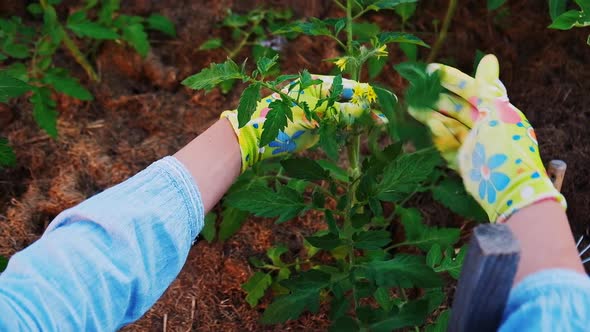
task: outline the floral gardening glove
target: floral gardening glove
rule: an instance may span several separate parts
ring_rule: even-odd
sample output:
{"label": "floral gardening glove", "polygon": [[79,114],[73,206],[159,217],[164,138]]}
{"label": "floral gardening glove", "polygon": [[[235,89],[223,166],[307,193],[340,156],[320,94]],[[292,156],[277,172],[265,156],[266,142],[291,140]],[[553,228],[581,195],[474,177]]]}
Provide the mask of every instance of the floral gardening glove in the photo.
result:
{"label": "floral gardening glove", "polygon": [[442,86],[451,92],[441,94],[435,109],[410,109],[410,113],[418,120],[429,126],[435,144],[451,167],[458,171],[462,177],[466,188],[486,211],[491,221],[502,222],[518,210],[543,200],[552,199],[561,203],[566,208],[565,198],[555,189],[545,170],[539,154],[538,144],[533,128],[522,112],[510,104],[505,87],[499,79],[499,66],[497,58],[492,55],[487,55],[481,60],[474,78],[454,68],[438,64],[429,65],[429,71],[439,70]]}
{"label": "floral gardening glove", "polygon": [[[258,101],[256,110],[247,124],[240,129],[238,123],[237,110],[223,112],[220,118],[226,118],[230,121],[239,141],[242,158],[242,172],[252,165],[267,158],[286,155],[307,149],[315,145],[319,140],[318,125],[316,121],[307,118],[303,109],[295,105],[291,106],[292,116],[292,121],[288,121],[287,127],[280,131],[277,137],[266,146],[259,147],[264,124],[267,117],[272,116],[273,111],[269,106],[273,101],[281,98],[277,92]],[[341,102],[337,102],[328,110],[326,101],[314,110],[322,117],[327,116],[333,117],[337,122],[351,124],[362,115],[369,112],[377,119],[385,120],[382,114],[370,111],[370,106],[376,99],[376,95],[372,87],[365,83],[360,83],[350,80],[342,79],[343,90],[341,94]],[[312,110],[318,101],[329,96],[334,76],[328,76],[312,75],[312,79],[318,79],[323,82],[300,91],[297,81],[292,82],[281,91],[301,103],[306,102]]]}

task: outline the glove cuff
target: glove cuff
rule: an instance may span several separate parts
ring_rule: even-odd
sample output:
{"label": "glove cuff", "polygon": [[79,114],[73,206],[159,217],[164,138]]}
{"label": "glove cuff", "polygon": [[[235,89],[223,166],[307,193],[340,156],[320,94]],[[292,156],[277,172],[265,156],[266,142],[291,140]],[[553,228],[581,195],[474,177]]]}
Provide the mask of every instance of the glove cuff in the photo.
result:
{"label": "glove cuff", "polygon": [[242,173],[255,163],[261,160],[261,156],[260,150],[258,147],[260,138],[262,123],[252,123],[252,121],[240,129],[237,117],[237,113],[234,111],[226,111],[221,114],[220,118],[225,118],[230,122],[237,137],[240,148],[242,162],[241,167],[241,173]]}

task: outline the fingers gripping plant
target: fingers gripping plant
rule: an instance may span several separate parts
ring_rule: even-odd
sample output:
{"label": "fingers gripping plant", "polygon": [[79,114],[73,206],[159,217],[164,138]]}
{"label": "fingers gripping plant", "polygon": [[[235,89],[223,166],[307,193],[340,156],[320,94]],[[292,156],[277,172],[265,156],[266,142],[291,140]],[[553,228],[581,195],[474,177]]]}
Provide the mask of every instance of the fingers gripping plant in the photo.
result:
{"label": "fingers gripping plant", "polygon": [[[91,81],[99,81],[99,77],[82,49],[88,50],[87,53],[95,52],[101,41],[110,40],[124,42],[130,45],[141,55],[145,57],[150,47],[146,29],[156,30],[171,36],[175,35],[174,25],[162,15],[154,14],[146,18],[126,15],[118,13],[120,0],[87,0],[68,16],[65,23],[60,22],[55,8],[62,0],[41,0],[26,7],[30,14],[43,20],[40,28],[24,23],[20,17],[0,18],[0,64],[3,65],[0,71],[0,102],[7,102],[12,98],[20,96],[27,92],[31,92],[30,102],[33,106],[33,116],[38,125],[51,137],[57,138],[57,116],[56,103],[52,97],[53,93],[61,93],[82,101],[92,101],[93,95],[63,68],[53,65],[53,57],[61,45],[84,70]],[[0,166],[9,166],[15,164],[16,158],[6,139],[0,139]]]}
{"label": "fingers gripping plant", "polygon": [[[318,145],[326,155],[325,159],[315,160],[300,157],[260,163],[245,171],[223,203],[224,209],[218,237],[223,241],[236,231],[249,213],[263,217],[278,217],[278,224],[312,211],[322,213],[326,228],[306,238],[301,253],[292,253],[282,244],[268,250],[265,258],[252,258],[251,263],[259,270],[243,285],[249,305],[256,306],[270,288],[275,297],[262,316],[262,323],[274,324],[297,318],[305,311],[318,312],[321,303],[330,303],[330,317],[333,331],[390,331],[397,328],[427,326],[428,330],[445,329],[449,312],[440,306],[444,299],[443,287],[446,274],[457,279],[465,252],[465,248],[457,248],[460,229],[430,227],[424,224],[419,210],[407,206],[415,195],[428,193],[455,212],[470,219],[485,220],[485,214],[464,190],[460,180],[446,176],[437,151],[416,139],[419,126],[408,132],[409,123],[396,96],[386,89],[357,83],[352,89],[352,96],[347,95],[343,75],[357,81],[369,63],[388,57],[388,45],[394,43],[427,46],[422,40],[405,32],[382,32],[373,27],[367,33],[367,23],[356,22],[367,12],[393,9],[416,1],[366,0],[349,0],[345,3],[334,2],[346,12],[345,18],[319,20],[313,18],[283,26],[277,33],[300,33],[333,39],[343,52],[342,56],[332,60],[342,73],[333,78],[328,94],[314,103],[306,102],[299,92],[315,86],[321,90],[326,82],[304,70],[299,75],[282,75],[268,80],[269,71],[278,61],[278,57],[259,59],[252,71],[230,59],[221,64],[214,64],[182,82],[193,89],[210,89],[226,80],[241,80],[248,84],[241,97],[237,112],[239,126],[245,126],[256,111],[262,88],[274,93],[263,128],[260,149],[268,148],[269,143],[280,138],[282,131],[293,118],[292,106],[304,112],[311,130],[319,135]],[[396,66],[397,71],[411,82],[405,94],[405,103],[420,107],[432,107],[442,90],[438,74],[427,72],[424,64],[404,63]],[[343,120],[336,106],[343,99],[356,103],[374,102],[375,110],[366,109],[356,120]],[[216,236],[215,214],[206,217],[204,237],[211,242]],[[361,144],[368,141],[369,155],[361,155]],[[419,151],[408,153],[410,139]],[[437,321],[426,319],[433,312],[437,313]],[[346,161],[342,161],[341,152],[345,151]],[[288,80],[296,81],[283,87]]]}

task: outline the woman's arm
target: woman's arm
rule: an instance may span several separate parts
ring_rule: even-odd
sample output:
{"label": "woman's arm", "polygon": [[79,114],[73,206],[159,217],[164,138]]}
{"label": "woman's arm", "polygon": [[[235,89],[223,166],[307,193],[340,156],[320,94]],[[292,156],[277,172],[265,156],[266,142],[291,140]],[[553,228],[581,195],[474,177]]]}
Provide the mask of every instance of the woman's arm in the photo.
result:
{"label": "woman's arm", "polygon": [[173,157],[164,158],[126,181],[91,198],[57,216],[40,239],[12,257],[5,272],[0,275],[0,331],[113,331],[141,317],[157,300],[176,277],[184,264],[191,245],[203,226],[204,214],[217,202],[240,172],[240,152],[235,134],[228,121],[223,118],[190,143]]}

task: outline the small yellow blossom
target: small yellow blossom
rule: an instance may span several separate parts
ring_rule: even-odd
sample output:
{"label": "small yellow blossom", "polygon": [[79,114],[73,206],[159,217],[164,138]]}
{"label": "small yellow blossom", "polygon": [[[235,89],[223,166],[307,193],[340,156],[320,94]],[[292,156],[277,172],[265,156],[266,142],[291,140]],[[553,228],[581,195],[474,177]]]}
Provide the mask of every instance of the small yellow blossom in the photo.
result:
{"label": "small yellow blossom", "polygon": [[335,61],[336,66],[338,66],[341,71],[345,71],[346,69],[348,58],[344,57],[342,57]]}
{"label": "small yellow blossom", "polygon": [[388,54],[387,47],[386,45],[382,45],[382,46],[376,49],[375,50],[375,54],[377,57],[379,59],[384,56],[387,56]]}
{"label": "small yellow blossom", "polygon": [[369,84],[365,83],[359,83],[354,86],[353,91],[353,95],[351,101],[352,103],[363,106],[369,106],[365,104],[370,104],[376,101],[377,96],[373,88]]}

